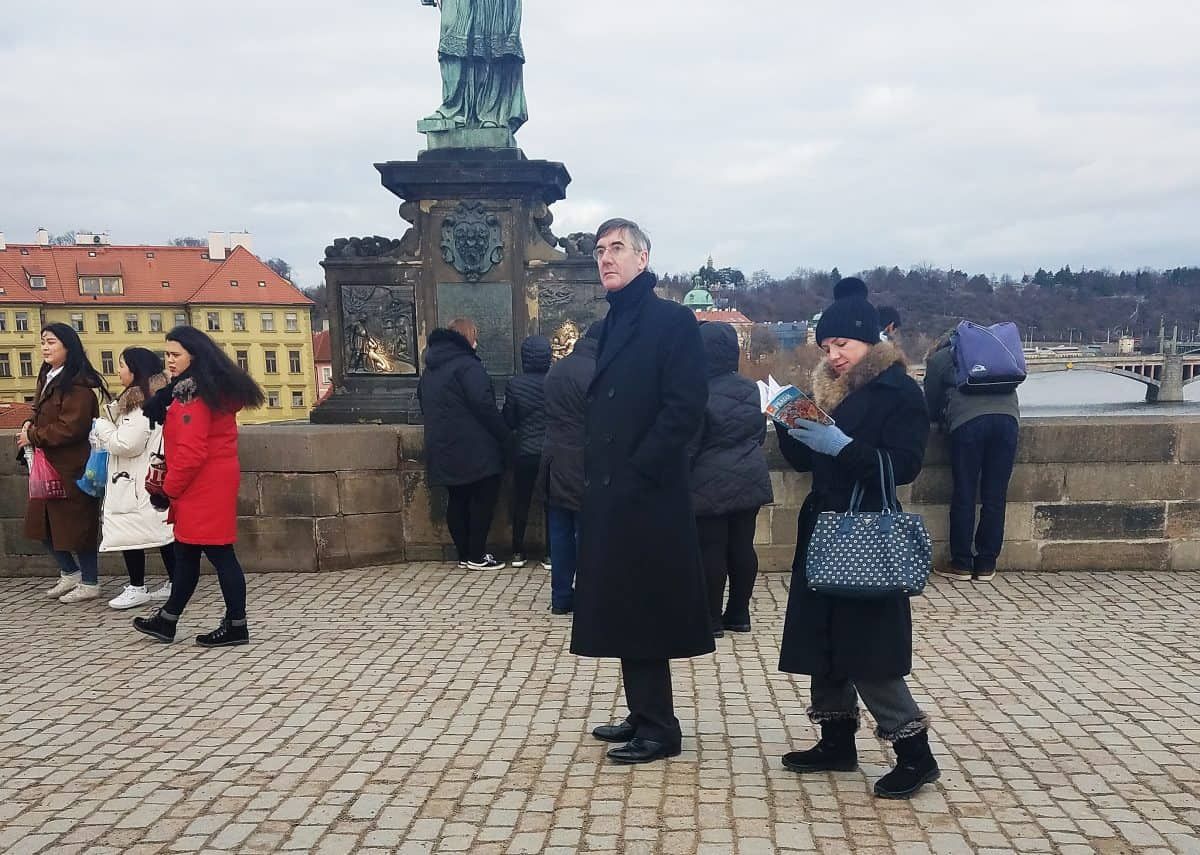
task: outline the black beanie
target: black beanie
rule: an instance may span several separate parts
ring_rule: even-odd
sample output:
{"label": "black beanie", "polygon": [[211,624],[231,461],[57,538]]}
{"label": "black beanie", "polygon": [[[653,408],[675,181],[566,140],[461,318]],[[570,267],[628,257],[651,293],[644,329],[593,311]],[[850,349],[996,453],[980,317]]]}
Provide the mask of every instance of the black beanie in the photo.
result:
{"label": "black beanie", "polygon": [[839,280],[834,289],[835,302],[825,310],[816,326],[816,339],[818,344],[830,338],[837,338],[857,340],[873,345],[880,342],[880,329],[877,311],[867,298],[868,290],[866,284],[856,276]]}

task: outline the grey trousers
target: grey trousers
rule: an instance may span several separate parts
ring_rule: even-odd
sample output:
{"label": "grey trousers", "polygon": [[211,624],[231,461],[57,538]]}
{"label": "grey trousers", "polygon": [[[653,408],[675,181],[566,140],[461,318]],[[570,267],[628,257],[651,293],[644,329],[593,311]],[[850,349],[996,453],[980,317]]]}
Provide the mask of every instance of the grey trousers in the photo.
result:
{"label": "grey trousers", "polygon": [[837,682],[814,676],[811,681],[811,705],[808,710],[809,719],[816,723],[847,719],[859,720],[857,700],[859,696],[877,722],[876,736],[891,742],[920,733],[928,729],[928,717],[921,711],[902,677],[871,681]]}

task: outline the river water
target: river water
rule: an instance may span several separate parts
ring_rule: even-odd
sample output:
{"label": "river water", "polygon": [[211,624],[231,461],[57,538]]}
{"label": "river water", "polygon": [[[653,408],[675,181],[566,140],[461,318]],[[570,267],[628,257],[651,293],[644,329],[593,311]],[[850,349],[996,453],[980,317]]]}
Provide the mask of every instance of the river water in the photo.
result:
{"label": "river water", "polygon": [[1022,414],[1029,417],[1094,416],[1200,415],[1200,382],[1185,387],[1185,402],[1181,404],[1145,404],[1146,386],[1137,381],[1105,373],[1082,370],[1031,375],[1018,390]]}

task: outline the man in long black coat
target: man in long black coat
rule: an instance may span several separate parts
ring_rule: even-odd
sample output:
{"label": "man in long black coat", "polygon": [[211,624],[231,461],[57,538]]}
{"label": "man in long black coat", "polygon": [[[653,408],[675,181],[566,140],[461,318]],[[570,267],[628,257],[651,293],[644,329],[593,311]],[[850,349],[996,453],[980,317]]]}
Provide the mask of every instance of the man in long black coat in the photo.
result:
{"label": "man in long black coat", "polygon": [[647,270],[650,244],[640,227],[628,220],[609,220],[598,229],[595,255],[611,309],[603,323],[595,375],[589,385],[585,451],[585,484],[571,651],[579,656],[620,658],[629,716],[622,723],[597,727],[592,734],[601,740],[628,743],[607,755],[618,763],[645,763],[680,753],[682,733],[673,709],[669,660],[711,653],[714,647],[689,487],[686,445],[700,427],[707,398],[704,356],[697,323],[691,311],[653,295],[656,277]]}

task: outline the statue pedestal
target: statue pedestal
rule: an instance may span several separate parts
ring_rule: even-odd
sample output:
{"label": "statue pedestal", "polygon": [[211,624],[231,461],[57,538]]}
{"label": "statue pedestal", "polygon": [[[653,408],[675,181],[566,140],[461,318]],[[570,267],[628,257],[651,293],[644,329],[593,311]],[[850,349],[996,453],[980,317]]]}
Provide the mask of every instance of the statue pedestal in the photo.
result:
{"label": "statue pedestal", "polygon": [[594,264],[575,241],[562,253],[552,232],[550,205],[563,198],[571,178],[562,163],[526,159],[518,148],[489,149],[433,148],[415,160],[376,163],[383,186],[403,200],[399,214],[412,225],[400,241],[381,238],[340,240],[326,249],[325,269],[331,320],[334,393],[313,411],[312,420],[319,423],[420,423],[420,410],[415,394],[428,333],[458,317],[470,317],[479,328],[478,352],[501,394],[506,380],[520,370],[519,347],[525,336],[540,332],[550,337],[570,321],[583,330],[607,308]]}

